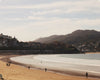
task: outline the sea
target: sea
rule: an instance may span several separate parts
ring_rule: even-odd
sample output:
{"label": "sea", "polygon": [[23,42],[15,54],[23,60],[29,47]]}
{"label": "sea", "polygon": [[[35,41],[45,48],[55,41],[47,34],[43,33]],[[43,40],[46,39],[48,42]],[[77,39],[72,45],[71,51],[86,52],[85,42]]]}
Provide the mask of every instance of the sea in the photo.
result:
{"label": "sea", "polygon": [[100,54],[95,54],[97,53],[93,54],[64,54],[60,55],[61,57],[70,58],[83,59],[98,60],[100,60]]}
{"label": "sea", "polygon": [[46,55],[48,54],[44,55],[29,55],[16,57],[12,57],[11,60],[17,62],[24,64],[31,65],[31,66],[43,69],[46,68],[51,70],[64,71],[62,72],[74,71],[79,73],[80,74],[85,74],[87,72],[92,75],[94,75],[94,73],[97,77],[97,74],[100,78],[100,54],[96,54],[96,53],[94,54],[58,54]]}

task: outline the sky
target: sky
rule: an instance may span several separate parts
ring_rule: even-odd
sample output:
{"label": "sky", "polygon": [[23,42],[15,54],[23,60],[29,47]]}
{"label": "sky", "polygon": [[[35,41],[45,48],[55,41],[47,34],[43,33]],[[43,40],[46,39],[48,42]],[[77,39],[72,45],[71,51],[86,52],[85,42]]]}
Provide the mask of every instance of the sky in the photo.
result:
{"label": "sky", "polygon": [[100,31],[100,0],[0,0],[0,33],[18,38],[19,41],[32,41],[38,38],[43,37],[49,36],[52,35],[60,35],[67,34],[79,29],[83,29],[83,30],[87,29],[91,30],[93,29],[99,31]]}

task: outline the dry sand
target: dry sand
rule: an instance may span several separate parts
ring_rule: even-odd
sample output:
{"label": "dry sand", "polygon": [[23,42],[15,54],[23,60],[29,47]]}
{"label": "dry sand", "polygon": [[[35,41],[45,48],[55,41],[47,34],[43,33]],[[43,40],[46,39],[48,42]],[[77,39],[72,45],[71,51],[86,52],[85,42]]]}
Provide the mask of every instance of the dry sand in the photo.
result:
{"label": "dry sand", "polygon": [[8,67],[7,65],[6,67],[6,62],[0,61],[0,74],[2,74],[4,79],[7,80],[100,80],[98,79],[89,78],[87,79],[84,77],[72,76],[59,74],[52,72],[44,72],[43,70],[29,69],[25,68],[25,67],[13,64],[10,64],[12,65]]}

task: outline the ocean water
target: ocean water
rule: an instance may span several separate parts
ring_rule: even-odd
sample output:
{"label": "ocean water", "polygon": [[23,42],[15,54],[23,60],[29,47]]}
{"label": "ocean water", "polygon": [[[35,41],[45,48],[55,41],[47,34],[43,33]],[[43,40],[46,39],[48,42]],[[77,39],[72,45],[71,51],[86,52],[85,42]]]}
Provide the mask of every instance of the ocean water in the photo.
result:
{"label": "ocean water", "polygon": [[100,75],[100,54],[63,54],[59,55],[61,54],[58,54],[54,55],[29,55],[25,56],[13,57],[10,59],[12,60],[16,62],[17,62],[30,65],[40,68],[44,69],[45,68],[56,70],[62,71],[66,71],[67,73],[67,70],[71,70],[79,72],[79,71],[85,73],[85,72],[89,72],[95,74],[93,73]]}
{"label": "ocean water", "polygon": [[76,59],[74,58],[79,59],[85,59],[96,60],[100,60],[100,54],[64,54],[60,55],[61,57],[68,58],[73,58]]}

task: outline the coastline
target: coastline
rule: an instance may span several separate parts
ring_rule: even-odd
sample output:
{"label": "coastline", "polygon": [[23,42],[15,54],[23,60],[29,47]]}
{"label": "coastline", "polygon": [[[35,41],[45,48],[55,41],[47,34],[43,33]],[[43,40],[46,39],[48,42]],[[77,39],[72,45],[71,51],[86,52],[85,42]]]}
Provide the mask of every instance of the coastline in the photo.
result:
{"label": "coastline", "polygon": [[100,54],[100,52],[87,52],[84,54]]}
{"label": "coastline", "polygon": [[[99,80],[98,78],[92,78],[90,77],[87,79],[87,78],[85,78],[84,76],[81,75],[78,75],[72,71],[67,71],[67,73],[64,73],[64,72],[59,72],[60,71],[50,70],[45,73],[44,73],[44,70],[41,70],[41,69],[35,67],[31,68],[31,71],[34,73],[34,70],[35,70],[35,73],[38,73],[39,70],[41,72],[41,76],[45,76],[46,77],[48,72],[49,73],[48,77],[49,76],[52,75],[53,78],[56,75],[58,76],[56,77],[54,79],[52,78],[52,80]],[[25,64],[22,64],[12,61],[11,67],[13,65],[15,67],[15,66],[21,67],[19,68],[20,71],[20,68],[24,68],[26,71],[27,72],[28,69],[27,67],[28,65]],[[2,62],[2,63],[6,64],[6,62],[10,57],[13,57],[13,56],[19,56],[19,55],[13,55],[13,56],[9,56],[9,57],[5,56],[3,58],[1,58],[0,63]],[[36,77],[36,79],[34,79],[33,75],[32,78],[30,80],[43,80],[43,79],[37,79],[38,77]],[[22,78],[21,79],[13,79],[13,80],[29,80],[27,77],[26,79],[22,79]],[[51,78],[46,78],[44,80],[51,80]],[[30,71],[29,71],[28,75],[30,74],[31,75]],[[7,80],[12,80],[12,79],[7,79]],[[17,73],[17,75],[20,75],[20,73],[19,74]],[[25,77],[22,75],[22,77]],[[16,74],[16,73],[13,73]],[[1,61],[1,60],[3,60]],[[11,68],[9,67],[9,68]],[[16,68],[15,69],[16,70]],[[22,55],[21,55],[22,56]],[[7,60],[6,59],[7,59]],[[3,62],[2,61],[3,61]],[[69,74],[70,73],[70,74]],[[7,74],[6,74],[7,75]],[[75,74],[76,74],[76,75]],[[11,77],[11,76],[10,76]],[[28,77],[28,76],[27,76]]]}
{"label": "coastline", "polygon": [[[57,67],[50,68],[49,69],[47,65],[46,69],[47,67],[48,69],[48,71],[52,71],[58,73],[66,75],[70,75],[79,76],[85,77],[85,73],[88,71],[81,70],[77,69],[79,70],[75,69],[69,69],[71,68],[66,69],[61,69],[63,68],[59,69],[55,68]],[[13,63],[21,65],[26,67],[30,66],[32,68],[43,70],[45,70],[43,69],[46,67],[41,66],[40,68],[40,65],[36,66],[37,65],[30,65],[21,63],[14,61],[13,62]],[[94,72],[89,72],[89,77],[98,78],[100,78],[99,74],[98,74]],[[69,63],[69,65],[70,65],[70,64]],[[38,66],[39,66],[39,67],[38,68]],[[82,65],[82,67],[83,67],[83,66]]]}

